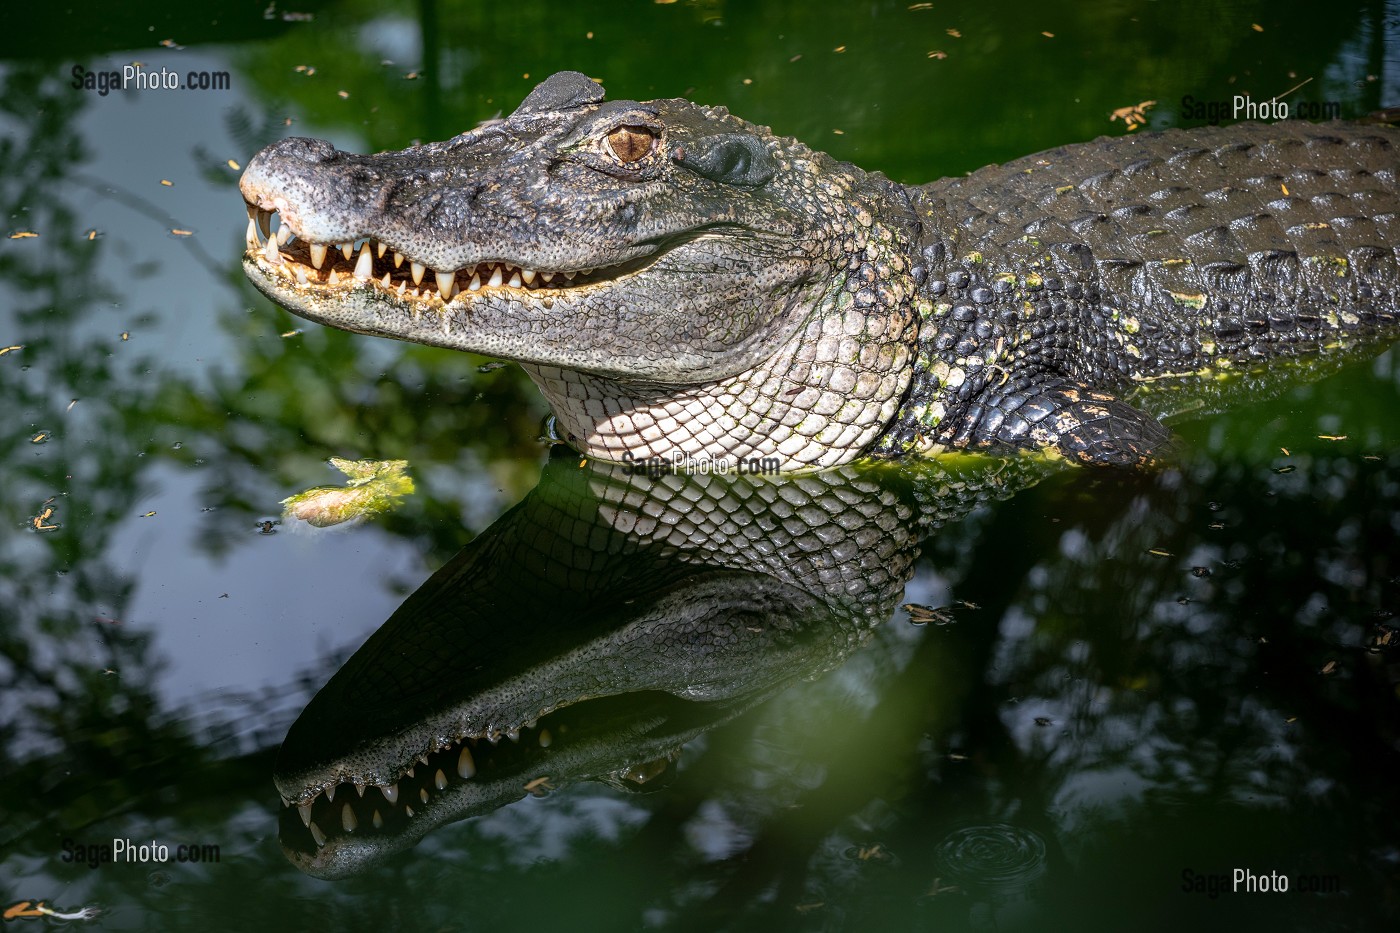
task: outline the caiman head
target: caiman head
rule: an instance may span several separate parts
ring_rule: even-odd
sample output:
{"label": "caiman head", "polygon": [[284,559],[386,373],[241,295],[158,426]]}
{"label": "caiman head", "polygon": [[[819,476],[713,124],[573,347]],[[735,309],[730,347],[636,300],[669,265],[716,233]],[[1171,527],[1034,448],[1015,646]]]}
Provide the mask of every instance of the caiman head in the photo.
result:
{"label": "caiman head", "polygon": [[784,469],[852,460],[892,416],[908,381],[912,281],[904,258],[914,222],[900,187],[713,108],[683,100],[605,101],[602,87],[579,73],[565,72],[540,83],[513,114],[446,141],[368,156],[340,152],[325,141],[293,137],[270,146],[251,159],[239,184],[249,212],[245,271],[258,288],[280,305],[311,320],[356,332],[487,354],[521,362],[544,391],[573,447],[603,459],[780,457]]}

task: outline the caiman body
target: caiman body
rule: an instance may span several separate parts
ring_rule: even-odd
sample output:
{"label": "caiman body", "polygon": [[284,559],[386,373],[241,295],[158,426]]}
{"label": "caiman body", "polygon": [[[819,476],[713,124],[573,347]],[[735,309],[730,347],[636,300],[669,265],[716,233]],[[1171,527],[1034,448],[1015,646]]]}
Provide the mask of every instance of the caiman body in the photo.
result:
{"label": "caiman body", "polygon": [[[919,187],[898,185],[715,109],[680,100],[604,101],[602,88],[580,74],[560,73],[539,86],[512,116],[439,143],[369,157],[342,153],[322,141],[291,138],[252,159],[240,184],[250,212],[245,269],[258,288],[294,313],[340,328],[519,360],[545,394],[570,445],[607,460],[776,460],[783,470],[832,466],[864,456],[901,456],[950,448],[1037,447],[1089,462],[1131,464],[1153,459],[1171,439],[1158,418],[1212,403],[1221,386],[1245,386],[1287,359],[1329,362],[1394,341],[1400,298],[1400,132],[1390,127],[1285,123],[1143,134],[1069,146]],[[269,212],[280,214],[282,230],[269,238]]]}

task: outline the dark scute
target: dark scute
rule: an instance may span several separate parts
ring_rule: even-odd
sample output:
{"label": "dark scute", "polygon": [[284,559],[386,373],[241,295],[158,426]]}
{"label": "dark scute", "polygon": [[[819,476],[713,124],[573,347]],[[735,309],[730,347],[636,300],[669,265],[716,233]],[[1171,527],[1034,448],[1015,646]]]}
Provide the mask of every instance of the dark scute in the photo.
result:
{"label": "dark scute", "polygon": [[574,108],[602,101],[605,93],[601,85],[579,72],[565,71],[553,75],[535,87],[516,110],[515,114],[524,114],[555,111]]}
{"label": "dark scute", "polygon": [[763,142],[750,134],[734,133],[708,136],[687,144],[679,163],[697,174],[715,181],[752,187],[764,184],[776,174],[777,166]]}

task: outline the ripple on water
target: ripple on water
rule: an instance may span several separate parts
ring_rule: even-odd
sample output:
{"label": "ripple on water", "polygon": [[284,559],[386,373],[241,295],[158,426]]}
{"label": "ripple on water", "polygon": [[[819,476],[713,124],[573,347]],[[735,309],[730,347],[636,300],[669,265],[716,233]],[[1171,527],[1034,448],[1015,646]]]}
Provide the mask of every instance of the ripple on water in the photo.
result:
{"label": "ripple on water", "polygon": [[944,880],[955,882],[971,893],[993,894],[1001,897],[1028,896],[1046,872],[1046,847],[1042,838],[1030,830],[1002,823],[992,823],[964,827],[952,832],[941,841],[935,851],[935,862]]}

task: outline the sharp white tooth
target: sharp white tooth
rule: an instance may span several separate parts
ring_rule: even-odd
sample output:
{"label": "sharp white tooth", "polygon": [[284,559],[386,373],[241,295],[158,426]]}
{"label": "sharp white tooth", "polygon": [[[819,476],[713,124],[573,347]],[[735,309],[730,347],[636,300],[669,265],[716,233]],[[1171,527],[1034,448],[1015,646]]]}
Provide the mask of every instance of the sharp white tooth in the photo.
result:
{"label": "sharp white tooth", "polygon": [[258,236],[257,228],[254,219],[250,217],[248,223],[247,231],[245,237],[245,241],[252,247],[256,248],[261,247],[261,242]]}
{"label": "sharp white tooth", "polygon": [[341,815],[341,823],[346,832],[353,832],[358,826],[358,821],[349,804],[345,803],[342,808]]}
{"label": "sharp white tooth", "polygon": [[375,829],[380,829],[383,825],[383,820],[378,809],[373,810],[372,823]]}
{"label": "sharp white tooth", "polygon": [[514,728],[507,731],[507,735],[512,742],[518,743],[520,735],[519,728]]}
{"label": "sharp white tooth", "polygon": [[288,241],[293,237],[289,226],[284,223],[279,229],[276,238],[279,246],[285,246]]}
{"label": "sharp white tooth", "polygon": [[391,288],[392,286],[391,276],[389,272],[386,272],[380,282],[382,287],[387,290]]}
{"label": "sharp white tooth", "polygon": [[397,783],[387,786],[381,786],[380,790],[387,801],[391,804],[396,804],[399,794]]}
{"label": "sharp white tooth", "polygon": [[281,260],[275,239],[268,239],[264,249],[264,255],[267,261],[271,263],[280,263]]}
{"label": "sharp white tooth", "polygon": [[461,751],[457,765],[457,772],[461,778],[470,778],[474,776],[476,772],[476,767],[472,756],[469,749],[464,745]]}
{"label": "sharp white tooth", "polygon": [[397,293],[399,297],[403,297],[405,293],[407,285],[407,280],[402,280],[399,284],[397,289]]}
{"label": "sharp white tooth", "polygon": [[428,755],[425,753],[419,755],[419,761],[425,765],[429,764]]}
{"label": "sharp white tooth", "polygon": [[520,273],[521,278],[527,286],[533,284],[536,274],[534,270],[530,269],[522,269]]}
{"label": "sharp white tooth", "polygon": [[547,284],[551,282],[554,278],[555,274],[554,272],[542,272],[541,275],[542,281]]}
{"label": "sharp white tooth", "polygon": [[381,241],[377,243],[376,254],[376,258],[382,259],[386,252],[388,246]]}
{"label": "sharp white tooth", "polygon": [[489,287],[499,287],[502,283],[502,275],[500,266],[497,266],[493,268],[492,274],[487,284]]}
{"label": "sharp white tooth", "polygon": [[318,847],[326,845],[326,836],[314,821],[308,825],[312,836]]}
{"label": "sharp white tooth", "polygon": [[327,284],[333,286],[338,284],[339,278],[336,270],[332,269],[329,274]]}
{"label": "sharp white tooth", "polygon": [[416,765],[410,767],[407,771],[407,777],[411,779],[415,777],[415,773]]}
{"label": "sharp white tooth", "polygon": [[424,788],[420,788],[420,798],[423,804],[427,804],[429,800],[429,796],[428,791]]}
{"label": "sharp white tooth", "polygon": [[372,276],[373,261],[368,244],[364,244],[361,248],[353,273],[354,277],[362,281],[368,281]]}
{"label": "sharp white tooth", "polygon": [[356,784],[355,787],[359,797],[363,798],[365,792],[366,786],[362,784]]}
{"label": "sharp white tooth", "polygon": [[493,746],[498,744],[501,738],[501,734],[493,732],[486,737],[487,739]]}
{"label": "sharp white tooth", "polygon": [[328,802],[333,802],[335,791],[336,785],[332,785],[325,791],[327,798]]}
{"label": "sharp white tooth", "polygon": [[574,271],[564,272],[565,280],[572,281],[578,273]]}
{"label": "sharp white tooth", "polygon": [[318,243],[311,243],[309,248],[310,252],[310,256],[313,266],[317,269],[321,268],[325,260],[327,253],[327,245]]}
{"label": "sharp white tooth", "polygon": [[291,807],[291,800],[287,797],[279,793],[279,796],[284,807]]}
{"label": "sharp white tooth", "polygon": [[311,816],[312,802],[298,803],[298,812],[305,826],[309,826],[311,822]]}
{"label": "sharp white tooth", "polygon": [[257,222],[264,238],[270,237],[270,230],[271,212],[261,209],[257,210]]}
{"label": "sharp white tooth", "polygon": [[448,301],[455,293],[455,271],[450,273],[435,272],[435,276],[438,289],[444,301]]}
{"label": "sharp white tooth", "polygon": [[405,257],[399,252],[395,250],[393,260],[395,269],[401,267]]}
{"label": "sharp white tooth", "polygon": [[538,739],[540,747],[544,748],[549,747],[552,742],[552,736],[549,730],[547,728],[540,731]]}
{"label": "sharp white tooth", "polygon": [[245,201],[245,208],[248,218],[253,219],[256,217],[258,209],[252,204]]}
{"label": "sharp white tooth", "polygon": [[339,248],[347,261],[351,259],[353,254],[353,244],[349,242],[339,244]]}
{"label": "sharp white tooth", "polygon": [[439,790],[445,789],[447,785],[447,780],[442,769],[437,769],[434,779],[435,787]]}
{"label": "sharp white tooth", "polygon": [[579,275],[587,276],[592,274],[594,270],[590,268],[591,269],[584,269],[579,271]]}
{"label": "sharp white tooth", "polygon": [[412,280],[415,286],[420,285],[425,272],[425,266],[415,261],[411,263],[411,272]]}
{"label": "sharp white tooth", "polygon": [[474,272],[469,283],[468,288],[471,291],[479,291],[482,286],[480,275],[478,272]]}
{"label": "sharp white tooth", "polygon": [[511,287],[517,288],[521,287],[521,276],[518,270],[512,275],[507,284]]}
{"label": "sharp white tooth", "polygon": [[296,280],[300,284],[304,285],[308,284],[308,277],[304,268],[298,265],[295,271]]}
{"label": "sharp white tooth", "polygon": [[527,728],[532,729],[536,728],[538,723],[538,719],[531,719],[525,724]]}
{"label": "sharp white tooth", "polygon": [[415,815],[414,811],[411,805],[405,804],[405,812],[407,816],[411,818]]}

